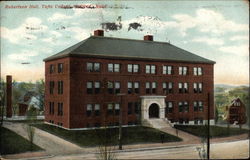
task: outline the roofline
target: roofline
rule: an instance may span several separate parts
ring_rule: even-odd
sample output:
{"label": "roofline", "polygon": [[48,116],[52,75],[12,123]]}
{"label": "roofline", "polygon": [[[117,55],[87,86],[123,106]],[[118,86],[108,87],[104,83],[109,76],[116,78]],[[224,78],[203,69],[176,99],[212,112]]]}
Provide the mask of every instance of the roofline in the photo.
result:
{"label": "roofline", "polygon": [[42,61],[46,62],[56,60],[68,57],[76,57],[93,58],[109,59],[118,60],[138,60],[155,61],[163,61],[174,62],[178,62],[193,63],[200,64],[204,63],[205,64],[215,64],[216,62],[209,60],[212,62],[193,61],[177,60],[172,60],[160,58],[154,58],[136,57],[130,56],[132,57],[126,56],[121,56],[107,55],[91,54],[65,54],[67,55],[62,55],[55,58],[47,58]]}
{"label": "roofline", "polygon": [[[117,56],[118,59],[130,58],[144,59],[148,59],[164,61],[172,61],[179,62],[196,63],[201,63],[212,64],[216,64],[216,62],[205,58],[197,55],[186,50],[178,47],[169,43],[170,42],[154,41],[150,41],[135,39],[121,38],[115,37],[97,36],[91,35],[91,36],[81,41],[74,45],[72,46],[78,45],[82,43],[88,39],[92,38],[105,38],[121,40],[137,41],[147,43],[152,43],[165,44],[170,45],[185,51],[191,53],[189,54],[194,54],[194,55],[202,58],[207,60],[207,62],[202,61],[202,62],[193,61],[177,60],[173,60],[158,58],[160,59],[155,58],[151,57],[153,58],[136,57],[122,56]],[[47,58],[43,59],[44,63],[45,62],[62,58],[67,57],[73,56],[74,55],[73,54],[68,53],[70,54],[61,55],[57,57],[53,57],[56,55],[53,55]],[[96,56],[101,57],[115,57],[115,55],[97,55],[90,54],[92,55],[85,54],[81,54],[83,55],[75,55],[74,56],[81,57],[85,57],[86,55],[96,57]],[[64,51],[63,49],[62,51],[57,53],[58,54]]]}

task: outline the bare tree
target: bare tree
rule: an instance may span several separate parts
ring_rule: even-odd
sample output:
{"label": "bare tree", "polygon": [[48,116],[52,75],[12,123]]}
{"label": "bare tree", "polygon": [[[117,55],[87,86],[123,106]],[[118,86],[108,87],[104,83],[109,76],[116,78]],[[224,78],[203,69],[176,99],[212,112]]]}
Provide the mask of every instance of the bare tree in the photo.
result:
{"label": "bare tree", "polygon": [[35,132],[35,128],[31,125],[36,122],[37,118],[37,112],[35,108],[33,107],[32,106],[30,110],[28,110],[26,120],[27,118],[28,123],[26,127],[26,129],[29,141],[30,141],[30,149],[32,152],[33,148],[33,145]]}

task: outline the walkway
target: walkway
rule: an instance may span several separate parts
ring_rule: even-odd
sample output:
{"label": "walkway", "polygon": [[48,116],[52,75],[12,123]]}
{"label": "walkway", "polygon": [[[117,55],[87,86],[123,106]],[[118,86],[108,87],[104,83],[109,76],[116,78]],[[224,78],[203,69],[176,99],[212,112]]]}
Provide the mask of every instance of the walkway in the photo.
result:
{"label": "walkway", "polygon": [[[83,151],[84,150],[80,147],[70,142],[51,134],[36,128],[35,130],[34,143],[35,144],[46,150],[47,151],[45,151],[47,155],[60,155],[65,154],[82,153]],[[18,123],[4,122],[3,127],[7,128],[15,132],[25,138],[28,139],[27,132],[26,130],[27,124],[22,123]]]}

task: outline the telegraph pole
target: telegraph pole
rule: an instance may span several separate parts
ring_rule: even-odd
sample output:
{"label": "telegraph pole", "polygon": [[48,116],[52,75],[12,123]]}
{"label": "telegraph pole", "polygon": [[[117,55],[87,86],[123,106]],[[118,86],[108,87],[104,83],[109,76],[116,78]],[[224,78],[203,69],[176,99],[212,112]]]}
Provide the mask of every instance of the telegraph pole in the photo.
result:
{"label": "telegraph pole", "polygon": [[207,114],[208,118],[206,119],[208,119],[207,134],[207,159],[209,160],[210,148],[210,93],[208,93],[208,113]]}
{"label": "telegraph pole", "polygon": [[122,104],[122,96],[126,95],[124,94],[126,93],[120,93],[116,95],[119,96],[120,96],[120,108],[119,123],[119,150],[122,150],[122,116],[123,112],[122,107],[123,109]]}

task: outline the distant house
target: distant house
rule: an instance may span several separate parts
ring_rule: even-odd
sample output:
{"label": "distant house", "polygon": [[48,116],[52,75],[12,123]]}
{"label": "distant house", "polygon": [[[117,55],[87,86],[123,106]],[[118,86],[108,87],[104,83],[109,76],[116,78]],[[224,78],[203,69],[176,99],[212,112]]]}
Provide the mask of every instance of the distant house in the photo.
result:
{"label": "distant house", "polygon": [[245,106],[240,99],[241,98],[237,98],[233,100],[230,106],[227,107],[227,114],[226,118],[230,124],[242,124],[246,123],[246,110]]}
{"label": "distant house", "polygon": [[31,91],[27,92],[20,98],[20,99],[18,103],[19,109],[19,114],[17,115],[22,116],[26,115],[27,111],[31,109],[33,107],[37,109],[38,111],[40,108],[40,102],[38,96],[39,95],[35,92]]}

